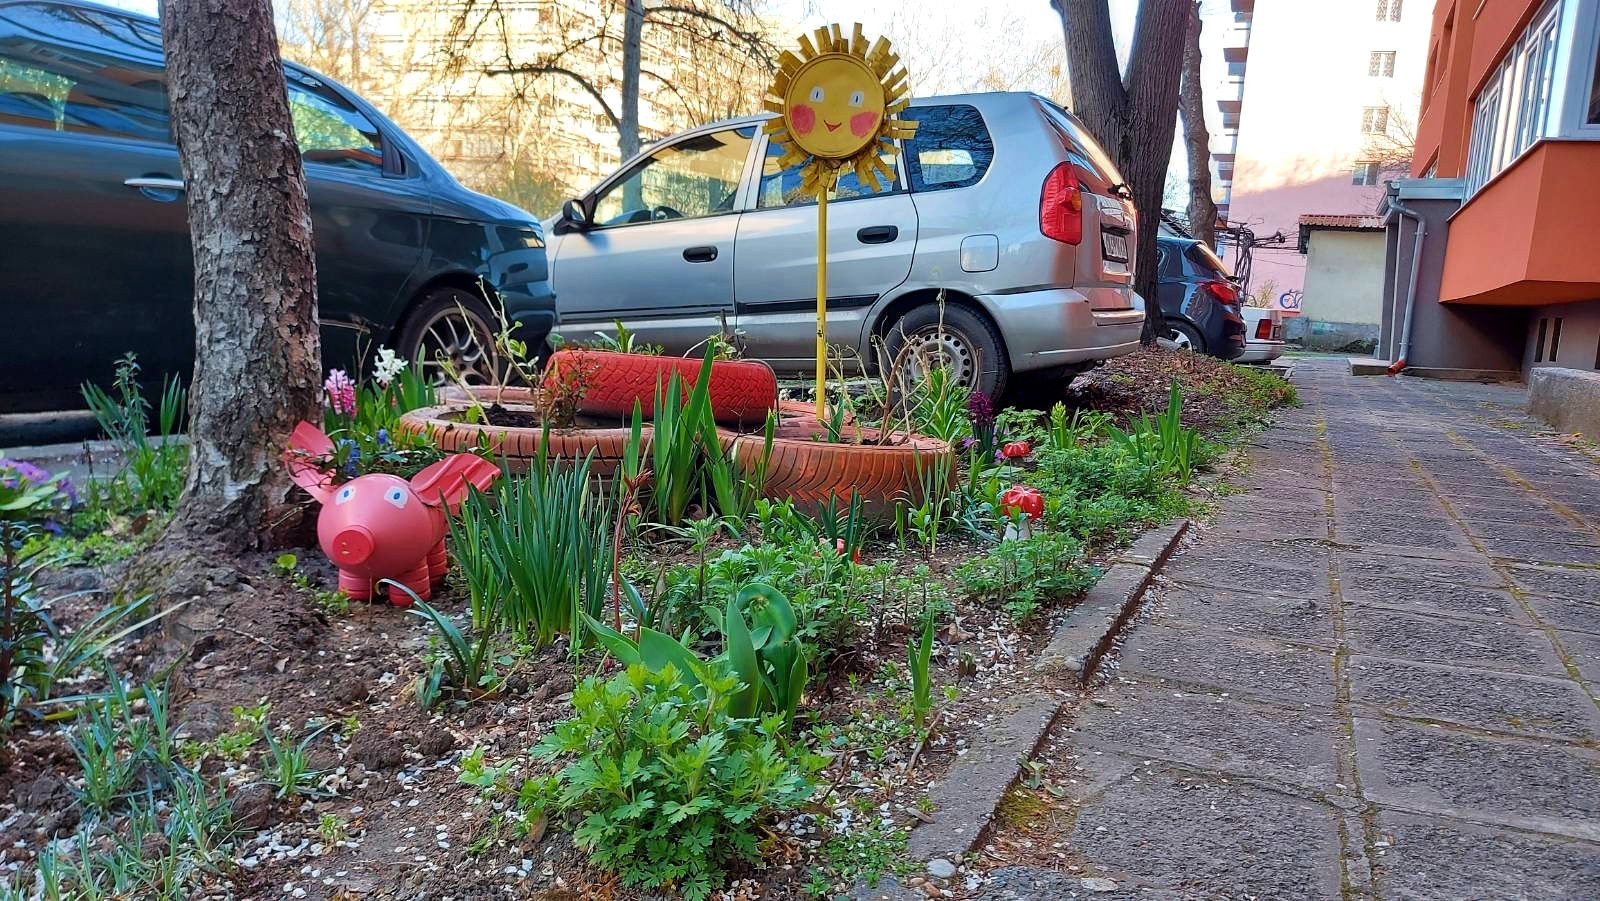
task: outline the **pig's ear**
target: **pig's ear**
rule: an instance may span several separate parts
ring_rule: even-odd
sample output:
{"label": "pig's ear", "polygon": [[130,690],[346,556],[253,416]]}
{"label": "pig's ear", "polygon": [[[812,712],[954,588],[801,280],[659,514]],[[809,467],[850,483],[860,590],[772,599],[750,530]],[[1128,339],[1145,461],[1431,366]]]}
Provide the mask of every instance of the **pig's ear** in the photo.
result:
{"label": "pig's ear", "polygon": [[485,491],[501,473],[497,465],[473,454],[455,454],[429,466],[417,474],[410,482],[411,487],[425,503],[432,506],[444,505],[453,513],[467,496],[469,486]]}
{"label": "pig's ear", "polygon": [[332,496],[332,476],[318,469],[317,461],[326,457],[335,450],[331,439],[315,426],[302,420],[290,435],[289,446],[284,455],[292,481],[321,503],[327,503]]}

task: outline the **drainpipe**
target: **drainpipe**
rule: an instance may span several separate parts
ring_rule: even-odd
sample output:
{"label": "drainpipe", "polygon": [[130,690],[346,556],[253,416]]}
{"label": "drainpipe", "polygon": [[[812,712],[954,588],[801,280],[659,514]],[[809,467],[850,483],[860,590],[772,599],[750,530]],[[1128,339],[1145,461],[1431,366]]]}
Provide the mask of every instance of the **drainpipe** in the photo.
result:
{"label": "drainpipe", "polygon": [[[1409,282],[1406,292],[1401,337],[1397,358],[1387,370],[1389,376],[1395,376],[1405,369],[1412,343],[1411,336],[1416,294],[1420,272],[1420,258],[1427,233],[1426,222],[1416,211],[1399,203],[1392,197],[1385,197],[1388,215],[1398,214],[1413,220],[1417,224]],[[1395,277],[1398,285],[1398,269]]]}

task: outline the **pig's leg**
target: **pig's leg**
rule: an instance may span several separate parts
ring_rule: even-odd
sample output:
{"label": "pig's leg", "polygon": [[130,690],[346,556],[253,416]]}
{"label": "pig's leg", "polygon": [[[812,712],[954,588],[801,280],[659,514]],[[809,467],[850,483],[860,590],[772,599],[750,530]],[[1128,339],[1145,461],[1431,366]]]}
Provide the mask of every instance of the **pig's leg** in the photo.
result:
{"label": "pig's leg", "polygon": [[352,600],[369,601],[372,596],[372,583],[370,579],[344,570],[339,570],[338,577],[338,589]]}
{"label": "pig's leg", "polygon": [[445,543],[443,539],[430,551],[427,557],[427,564],[431,582],[436,586],[443,580],[448,570],[448,562]]}
{"label": "pig's leg", "polygon": [[[409,588],[422,600],[430,600],[432,594],[427,559],[419,559],[414,567],[403,574],[395,577],[394,581]],[[411,606],[412,600],[410,596],[396,586],[389,586],[388,591],[390,603],[394,606],[403,608]]]}

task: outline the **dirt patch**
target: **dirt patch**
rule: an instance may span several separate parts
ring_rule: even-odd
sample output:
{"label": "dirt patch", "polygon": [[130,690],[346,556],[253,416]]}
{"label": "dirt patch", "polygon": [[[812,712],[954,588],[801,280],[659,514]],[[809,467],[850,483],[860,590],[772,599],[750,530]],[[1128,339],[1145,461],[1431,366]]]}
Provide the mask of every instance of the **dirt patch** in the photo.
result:
{"label": "dirt patch", "polygon": [[[1112,413],[1122,419],[1144,412],[1156,413],[1167,408],[1172,380],[1176,379],[1183,393],[1183,423],[1211,434],[1264,411],[1273,403],[1274,389],[1267,384],[1267,372],[1229,364],[1213,357],[1184,350],[1142,348],[1136,352],[1107,361],[1104,365],[1076,378],[1063,399],[1070,406]],[[1275,393],[1292,396],[1292,388]]]}

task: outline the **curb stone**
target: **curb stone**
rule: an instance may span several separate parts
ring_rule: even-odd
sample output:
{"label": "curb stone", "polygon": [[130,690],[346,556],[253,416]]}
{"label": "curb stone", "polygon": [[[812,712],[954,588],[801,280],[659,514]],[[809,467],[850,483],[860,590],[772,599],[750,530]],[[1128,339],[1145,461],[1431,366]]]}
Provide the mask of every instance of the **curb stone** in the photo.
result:
{"label": "curb stone", "polygon": [[[936,858],[960,861],[986,837],[999,804],[1018,778],[1022,763],[1032,758],[1072,695],[1037,687],[1009,699],[994,726],[976,736],[968,750],[929,791],[936,819],[915,826],[908,842],[908,857],[920,862]],[[1119,630],[1134,615],[1153,576],[1170,557],[1191,525],[1189,519],[1151,530],[1111,559],[1105,574],[1059,626],[1034,669],[1036,673],[1069,675],[1079,688],[1085,686]],[[849,895],[862,901],[921,896],[887,875],[873,889],[858,881]]]}

